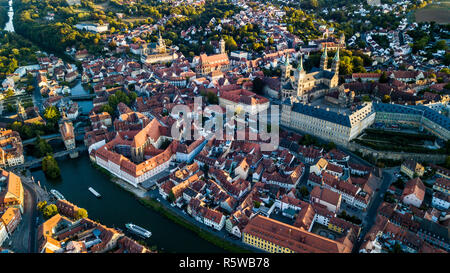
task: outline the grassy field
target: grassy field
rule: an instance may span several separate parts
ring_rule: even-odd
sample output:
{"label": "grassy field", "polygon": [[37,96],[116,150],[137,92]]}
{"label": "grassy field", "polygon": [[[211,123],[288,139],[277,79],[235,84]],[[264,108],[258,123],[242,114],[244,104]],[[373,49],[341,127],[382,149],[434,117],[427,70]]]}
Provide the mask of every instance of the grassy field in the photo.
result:
{"label": "grassy field", "polygon": [[439,1],[435,1],[431,4],[430,4],[423,8],[416,11],[415,14],[415,18],[417,22],[425,22],[434,21],[439,24],[450,24],[450,0],[441,0]]}

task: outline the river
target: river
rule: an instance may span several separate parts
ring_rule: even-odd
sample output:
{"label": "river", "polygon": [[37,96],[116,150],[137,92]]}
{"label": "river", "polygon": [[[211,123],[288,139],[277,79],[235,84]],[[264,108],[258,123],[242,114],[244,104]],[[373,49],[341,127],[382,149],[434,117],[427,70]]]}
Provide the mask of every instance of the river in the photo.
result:
{"label": "river", "polygon": [[[132,194],[124,190],[114,183],[110,181],[108,177],[93,167],[91,164],[87,154],[83,153],[79,158],[73,160],[67,159],[58,161],[61,171],[62,178],[57,181],[50,181],[46,179],[42,169],[31,170],[36,181],[40,181],[42,187],[46,187],[48,191],[51,189],[55,189],[62,193],[67,200],[87,210],[90,219],[96,220],[110,227],[115,227],[125,230],[124,225],[129,222],[139,225],[151,231],[153,235],[146,242],[148,246],[156,245],[158,249],[165,252],[188,253],[221,253],[226,252],[201,238],[196,234],[173,222],[156,212],[144,206],[137,201]],[[103,196],[99,200],[88,191],[88,187],[92,187]]]}
{"label": "river", "polygon": [[8,31],[9,32],[15,32],[13,22],[13,17],[14,13],[13,8],[12,6],[13,2],[12,0],[9,0],[8,4],[9,6],[8,15],[9,19],[5,26],[4,30]]}
{"label": "river", "polygon": [[[93,107],[93,103],[92,99],[88,100],[83,100],[77,101],[78,105],[80,106],[82,110],[83,111],[79,112],[85,115],[88,115],[90,111],[91,111]],[[78,81],[74,87],[72,88],[71,89],[71,95],[82,95],[89,94],[89,91],[84,88],[81,81]]]}

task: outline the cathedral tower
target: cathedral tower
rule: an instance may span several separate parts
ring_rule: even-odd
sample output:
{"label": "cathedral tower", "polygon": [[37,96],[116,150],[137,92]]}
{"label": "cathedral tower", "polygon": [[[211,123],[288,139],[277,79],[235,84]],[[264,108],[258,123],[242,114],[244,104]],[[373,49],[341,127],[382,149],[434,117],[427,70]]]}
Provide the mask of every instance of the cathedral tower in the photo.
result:
{"label": "cathedral tower", "polygon": [[336,73],[334,74],[339,74],[339,48],[338,48],[334,57],[333,60],[331,70],[332,68],[332,72]]}
{"label": "cathedral tower", "polygon": [[282,72],[282,82],[284,82],[288,81],[291,75],[291,68],[292,68],[290,64],[289,53],[286,55],[286,59],[284,65],[281,66]]}
{"label": "cathedral tower", "polygon": [[302,97],[303,95],[303,83],[306,73],[303,67],[303,59],[301,54],[299,64],[297,68],[297,95],[298,97]]}
{"label": "cathedral tower", "polygon": [[225,41],[223,40],[223,36],[219,42],[220,54],[222,54],[226,53],[225,48]]}
{"label": "cathedral tower", "polygon": [[328,57],[327,54],[327,46],[325,43],[325,47],[323,53],[321,57],[320,64],[320,69],[323,70],[327,70]]}

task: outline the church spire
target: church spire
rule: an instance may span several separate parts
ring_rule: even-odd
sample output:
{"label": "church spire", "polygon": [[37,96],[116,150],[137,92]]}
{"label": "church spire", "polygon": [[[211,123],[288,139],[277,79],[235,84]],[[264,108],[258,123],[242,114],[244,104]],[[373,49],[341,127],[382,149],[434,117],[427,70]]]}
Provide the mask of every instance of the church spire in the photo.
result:
{"label": "church spire", "polygon": [[336,73],[340,72],[339,71],[339,59],[340,61],[339,52],[339,46],[338,48],[335,55],[333,59],[332,67],[332,71]]}
{"label": "church spire", "polygon": [[298,70],[301,72],[302,71],[304,71],[303,64],[303,57],[304,56],[300,55],[300,61],[298,66]]}
{"label": "church spire", "polygon": [[327,68],[328,57],[327,54],[327,45],[325,42],[325,45],[323,53],[321,57],[320,65],[320,69],[322,70],[326,70]]}

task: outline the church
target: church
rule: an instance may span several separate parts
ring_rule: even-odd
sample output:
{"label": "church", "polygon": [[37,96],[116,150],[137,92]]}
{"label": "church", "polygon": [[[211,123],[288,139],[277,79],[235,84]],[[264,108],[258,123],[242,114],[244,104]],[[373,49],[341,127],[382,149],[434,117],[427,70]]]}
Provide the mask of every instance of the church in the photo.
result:
{"label": "church", "polygon": [[290,63],[288,54],[285,62],[281,67],[282,71],[281,80],[281,100],[290,99],[294,102],[309,102],[326,94],[338,86],[339,78],[339,48],[337,51],[333,60],[330,68],[328,68],[328,62],[327,47],[325,46],[323,53],[321,57],[320,66],[319,70],[307,73],[303,67],[303,58],[301,57],[298,67],[294,71],[293,76],[291,72],[293,69]]}
{"label": "church", "polygon": [[174,49],[167,49],[165,42],[160,33],[159,34],[158,43],[142,44],[141,47],[141,62],[145,64],[164,63],[171,62],[175,60],[178,56]]}
{"label": "church", "polygon": [[192,64],[195,68],[197,76],[201,77],[209,75],[209,73],[216,71],[227,72],[230,68],[230,62],[227,54],[225,50],[225,42],[222,37],[219,43],[220,52],[219,54],[211,55],[202,54],[199,56],[194,57]]}

